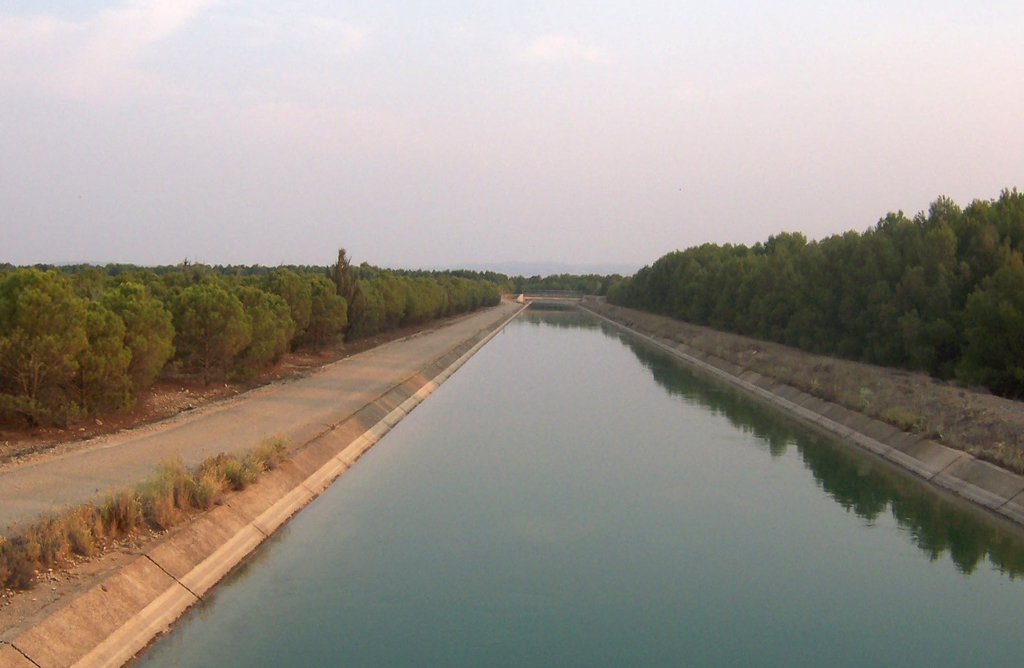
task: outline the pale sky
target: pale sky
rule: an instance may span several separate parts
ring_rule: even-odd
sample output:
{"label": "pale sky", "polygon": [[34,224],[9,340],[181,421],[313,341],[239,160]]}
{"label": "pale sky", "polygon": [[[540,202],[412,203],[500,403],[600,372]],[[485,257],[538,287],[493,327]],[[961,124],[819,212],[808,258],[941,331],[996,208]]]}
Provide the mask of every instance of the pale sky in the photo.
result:
{"label": "pale sky", "polygon": [[1022,2],[760,0],[589,2],[357,2],[202,0],[0,1],[0,262],[67,262],[327,264],[343,245],[356,260],[391,267],[451,266],[506,261],[647,264],[668,251],[708,242],[755,242],[780,231],[801,231],[813,238],[871,226],[890,209],[916,213],[941,194],[964,204],[1024,185],[1024,9]]}

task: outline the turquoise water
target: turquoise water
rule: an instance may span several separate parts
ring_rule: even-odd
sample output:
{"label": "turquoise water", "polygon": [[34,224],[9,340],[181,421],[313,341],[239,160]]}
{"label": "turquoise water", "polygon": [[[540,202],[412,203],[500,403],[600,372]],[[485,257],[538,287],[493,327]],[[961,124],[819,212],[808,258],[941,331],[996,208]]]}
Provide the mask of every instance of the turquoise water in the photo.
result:
{"label": "turquoise water", "polygon": [[742,397],[697,378],[658,353],[637,345],[577,313],[544,313],[515,320],[332,487],[291,522],[138,662],[146,666],[1024,666],[1019,619],[1024,608],[1024,546],[1016,530],[926,489],[905,475],[802,428]]}

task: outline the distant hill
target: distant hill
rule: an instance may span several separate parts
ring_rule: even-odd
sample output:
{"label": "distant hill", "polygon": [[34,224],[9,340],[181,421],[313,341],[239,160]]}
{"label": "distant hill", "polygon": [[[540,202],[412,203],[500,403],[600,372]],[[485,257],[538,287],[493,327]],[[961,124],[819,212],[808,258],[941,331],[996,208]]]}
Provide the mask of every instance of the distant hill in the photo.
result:
{"label": "distant hill", "polygon": [[552,262],[505,262],[485,263],[476,262],[435,268],[440,269],[466,269],[478,271],[492,271],[512,276],[520,275],[527,277],[539,275],[544,276],[563,274],[581,275],[594,274],[603,275],[618,274],[629,276],[635,273],[641,266],[635,264],[619,263],[576,264]]}

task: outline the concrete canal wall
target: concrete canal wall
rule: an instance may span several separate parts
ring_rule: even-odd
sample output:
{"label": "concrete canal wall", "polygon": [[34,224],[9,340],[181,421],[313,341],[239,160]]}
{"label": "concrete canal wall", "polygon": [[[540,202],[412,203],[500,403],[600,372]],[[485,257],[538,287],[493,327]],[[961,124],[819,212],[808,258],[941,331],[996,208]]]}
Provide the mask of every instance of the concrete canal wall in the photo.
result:
{"label": "concrete canal wall", "polygon": [[151,547],[116,572],[40,622],[0,646],[0,668],[117,667],[129,661],[193,605],[200,601],[216,584],[277,529],[324,490],[516,316],[521,310],[465,341],[428,366],[377,398],[336,427],[296,449],[287,461],[246,490],[228,497],[224,504],[203,515]]}
{"label": "concrete canal wall", "polygon": [[798,389],[675,341],[638,331],[581,305],[582,310],[666,352],[710,376],[742,390],[805,422],[872,453],[911,472],[927,481],[1019,524],[1024,524],[1024,477],[978,459],[970,454],[900,430],[893,426],[808,394]]}

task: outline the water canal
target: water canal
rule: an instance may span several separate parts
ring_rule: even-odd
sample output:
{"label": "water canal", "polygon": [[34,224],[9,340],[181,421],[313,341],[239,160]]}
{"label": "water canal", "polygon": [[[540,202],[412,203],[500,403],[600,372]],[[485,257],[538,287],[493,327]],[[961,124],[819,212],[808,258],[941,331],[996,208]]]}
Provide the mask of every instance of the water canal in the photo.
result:
{"label": "water canal", "polygon": [[906,476],[691,374],[668,359],[577,313],[529,313],[513,322],[319,499],[307,508],[140,660],[140,666],[787,666],[1024,666],[1021,620],[1024,609],[1024,545],[1015,529],[928,489]]}

